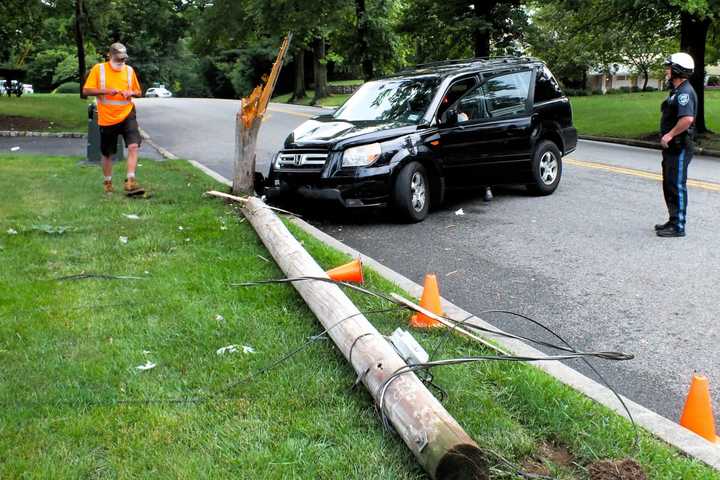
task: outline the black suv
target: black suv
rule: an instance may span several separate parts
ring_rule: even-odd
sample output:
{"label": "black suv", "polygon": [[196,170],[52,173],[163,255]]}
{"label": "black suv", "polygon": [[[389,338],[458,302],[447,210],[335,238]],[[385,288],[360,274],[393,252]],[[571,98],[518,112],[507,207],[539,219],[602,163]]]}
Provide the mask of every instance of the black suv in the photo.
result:
{"label": "black suv", "polygon": [[535,195],[552,194],[561,180],[563,156],[575,150],[577,141],[570,104],[547,67],[540,60],[529,58],[501,58],[458,60],[419,65],[383,79],[367,82],[334,113],[316,117],[303,123],[287,137],[284,147],[274,158],[267,178],[263,182],[269,200],[295,193],[308,198],[332,200],[347,207],[392,206],[406,221],[421,221],[427,216],[430,205],[441,204],[447,186],[487,186],[501,184],[526,184]]}

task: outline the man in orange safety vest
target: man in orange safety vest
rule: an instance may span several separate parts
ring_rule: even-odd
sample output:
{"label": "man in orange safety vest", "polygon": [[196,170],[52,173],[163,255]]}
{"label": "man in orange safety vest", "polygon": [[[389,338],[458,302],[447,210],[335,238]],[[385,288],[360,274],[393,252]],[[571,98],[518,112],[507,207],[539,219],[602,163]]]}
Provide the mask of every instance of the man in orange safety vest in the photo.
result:
{"label": "man in orange safety vest", "polygon": [[117,136],[122,135],[128,150],[127,169],[127,177],[124,184],[124,190],[130,194],[141,190],[135,178],[138,154],[141,138],[132,97],[140,97],[142,92],[133,68],[125,63],[128,57],[126,48],[123,44],[115,42],[110,47],[108,61],[93,66],[83,87],[83,93],[87,96],[96,96],[101,142],[102,165],[104,177],[104,189],[107,194],[113,192],[112,179],[112,156],[117,152]]}

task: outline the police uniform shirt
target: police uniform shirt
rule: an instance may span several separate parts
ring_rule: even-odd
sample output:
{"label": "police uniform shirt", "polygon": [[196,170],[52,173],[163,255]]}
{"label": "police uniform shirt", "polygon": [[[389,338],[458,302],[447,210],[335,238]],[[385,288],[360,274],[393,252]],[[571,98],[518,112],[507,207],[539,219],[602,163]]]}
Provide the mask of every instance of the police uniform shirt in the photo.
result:
{"label": "police uniform shirt", "polygon": [[[697,111],[697,96],[695,91],[687,79],[681,84],[670,91],[669,95],[663,102],[661,108],[662,115],[660,128],[662,136],[671,131],[681,117],[689,116],[696,117]],[[693,122],[689,129],[678,136],[678,140],[692,139],[694,135],[694,127],[695,123]]]}

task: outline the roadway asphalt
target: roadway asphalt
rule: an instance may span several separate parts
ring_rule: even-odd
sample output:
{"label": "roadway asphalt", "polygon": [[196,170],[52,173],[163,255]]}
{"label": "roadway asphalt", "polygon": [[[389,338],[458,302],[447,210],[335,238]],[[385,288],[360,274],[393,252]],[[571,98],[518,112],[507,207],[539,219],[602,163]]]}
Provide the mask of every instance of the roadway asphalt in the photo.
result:
{"label": "roadway asphalt", "polygon": [[[720,203],[720,161],[706,157],[695,157],[688,176],[701,182],[689,190],[688,237],[679,239],[660,239],[653,234],[653,224],[667,218],[659,181],[652,175],[660,172],[660,151],[582,141],[577,151],[565,161],[563,180],[555,195],[531,198],[522,188],[496,188],[493,202],[483,203],[481,191],[452,193],[445,204],[433,210],[426,221],[414,225],[399,224],[385,211],[354,212],[328,208],[316,209],[296,205],[315,226],[420,284],[426,272],[438,273],[442,295],[463,308],[508,331],[548,339],[540,330],[510,317],[481,313],[490,309],[505,309],[528,315],[551,328],[580,350],[619,350],[637,355],[635,360],[621,363],[593,362],[622,394],[672,420],[678,420],[693,370],[709,376],[716,411],[720,411],[720,334],[716,326],[720,296],[720,231],[716,226]],[[234,142],[234,116],[240,102],[227,100],[143,99],[138,102],[138,119],[156,143],[181,157],[195,159],[231,179]],[[272,103],[259,137],[258,167],[262,168],[290,130],[319,110]],[[570,364],[594,378],[582,363]]]}

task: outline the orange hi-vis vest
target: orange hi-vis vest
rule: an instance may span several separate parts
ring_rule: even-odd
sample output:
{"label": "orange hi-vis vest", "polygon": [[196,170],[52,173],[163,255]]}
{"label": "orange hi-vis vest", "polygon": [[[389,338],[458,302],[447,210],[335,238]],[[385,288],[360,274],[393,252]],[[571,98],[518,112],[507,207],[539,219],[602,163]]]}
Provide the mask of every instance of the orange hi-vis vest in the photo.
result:
{"label": "orange hi-vis vest", "polygon": [[[141,89],[132,67],[126,65],[119,71],[114,70],[106,63],[102,63],[94,66],[88,76],[84,88],[128,90],[140,91]],[[98,95],[96,99],[98,111],[98,124],[101,126],[115,125],[123,121],[131,112],[134,106],[131,99],[126,99],[120,94],[115,95]]]}

